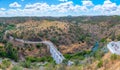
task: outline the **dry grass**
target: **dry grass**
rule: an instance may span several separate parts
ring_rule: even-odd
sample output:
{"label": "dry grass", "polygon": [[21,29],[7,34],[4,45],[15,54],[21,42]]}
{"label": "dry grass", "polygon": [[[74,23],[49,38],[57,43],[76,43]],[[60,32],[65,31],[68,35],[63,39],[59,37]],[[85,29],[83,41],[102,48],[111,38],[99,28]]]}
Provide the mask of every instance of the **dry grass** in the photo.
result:
{"label": "dry grass", "polygon": [[103,62],[103,66],[99,68],[98,69],[97,65],[99,61],[96,61],[91,64],[85,68],[87,69],[91,68],[91,70],[120,70],[120,63],[119,59],[114,60],[110,60],[112,59],[110,58],[112,54],[110,52],[106,54],[105,54],[103,58],[101,59]]}
{"label": "dry grass", "polygon": [[89,32],[95,35],[99,38],[102,39],[102,38],[106,38],[111,37],[111,36],[113,33],[114,31],[116,38],[118,34],[119,36],[120,34],[120,24],[115,24],[117,25],[112,26],[106,22],[101,22],[103,23],[91,24],[81,24],[81,28],[88,31]]}
{"label": "dry grass", "polygon": [[[82,43],[78,44],[80,43],[76,43],[66,46],[63,45],[59,46],[61,50],[61,51],[63,54],[70,53],[74,53],[78,51],[83,50],[85,49],[87,45],[86,42]],[[90,48],[89,47],[89,49],[90,49]],[[88,50],[88,49],[87,48],[87,50]]]}
{"label": "dry grass", "polygon": [[2,43],[0,43],[0,46],[4,46],[4,44]]}
{"label": "dry grass", "polygon": [[44,20],[45,21],[28,21],[24,23],[17,24],[17,30],[12,31],[12,32],[16,32],[17,34],[18,35],[22,33],[23,32],[34,31],[36,35],[39,31],[45,30],[50,27],[53,26],[63,29],[66,29],[67,24],[64,24],[66,23],[56,21],[52,22]]}

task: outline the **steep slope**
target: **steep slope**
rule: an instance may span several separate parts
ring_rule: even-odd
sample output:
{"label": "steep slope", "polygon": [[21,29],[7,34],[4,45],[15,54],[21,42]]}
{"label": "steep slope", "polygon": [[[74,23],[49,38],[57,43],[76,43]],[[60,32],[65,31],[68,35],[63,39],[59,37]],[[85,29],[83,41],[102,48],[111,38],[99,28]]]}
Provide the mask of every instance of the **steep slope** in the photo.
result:
{"label": "steep slope", "polygon": [[87,33],[85,30],[81,29],[81,27],[79,25],[68,23],[56,21],[50,21],[44,20],[42,21],[28,21],[24,23],[17,24],[16,26],[16,30],[13,30],[9,31],[9,34],[16,38],[24,39],[27,40],[36,41],[45,40],[49,40],[53,42],[58,48],[61,52],[66,53],[72,53],[82,50],[90,49],[92,46],[94,42],[95,41],[91,38],[91,34]]}

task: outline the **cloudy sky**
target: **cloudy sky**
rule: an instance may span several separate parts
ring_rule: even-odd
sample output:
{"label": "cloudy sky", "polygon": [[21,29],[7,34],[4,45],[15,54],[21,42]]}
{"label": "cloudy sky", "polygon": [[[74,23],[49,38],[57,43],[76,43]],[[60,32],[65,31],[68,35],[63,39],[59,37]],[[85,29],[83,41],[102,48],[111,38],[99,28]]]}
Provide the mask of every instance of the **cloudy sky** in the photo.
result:
{"label": "cloudy sky", "polygon": [[100,15],[120,15],[120,0],[0,0],[0,17],[4,17],[19,16],[65,16],[70,15],[75,16],[90,15],[88,16],[93,15],[91,16]]}

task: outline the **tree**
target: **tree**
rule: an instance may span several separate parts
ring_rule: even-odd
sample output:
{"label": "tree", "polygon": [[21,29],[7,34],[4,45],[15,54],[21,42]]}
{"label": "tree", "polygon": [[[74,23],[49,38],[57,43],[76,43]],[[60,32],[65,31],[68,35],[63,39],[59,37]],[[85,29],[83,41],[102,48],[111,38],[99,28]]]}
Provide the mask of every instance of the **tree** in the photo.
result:
{"label": "tree", "polygon": [[7,45],[5,46],[7,54],[7,58],[8,57],[15,60],[16,61],[18,61],[18,51],[14,48],[13,47],[11,43],[7,43]]}
{"label": "tree", "polygon": [[56,44],[57,44],[58,40],[55,38],[53,37],[49,40],[51,41]]}
{"label": "tree", "polygon": [[45,35],[43,33],[39,33],[39,36],[42,37]]}
{"label": "tree", "polygon": [[42,47],[42,44],[37,44],[36,47],[38,48]]}

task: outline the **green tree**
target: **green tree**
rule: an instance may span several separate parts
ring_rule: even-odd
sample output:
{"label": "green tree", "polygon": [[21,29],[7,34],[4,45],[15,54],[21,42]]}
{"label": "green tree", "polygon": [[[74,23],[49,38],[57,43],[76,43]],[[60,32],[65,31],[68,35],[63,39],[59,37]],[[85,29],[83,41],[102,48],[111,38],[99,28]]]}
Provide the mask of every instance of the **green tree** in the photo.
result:
{"label": "green tree", "polygon": [[42,47],[42,44],[37,44],[36,47],[38,48]]}
{"label": "green tree", "polygon": [[11,43],[7,43],[7,45],[5,46],[7,54],[7,58],[8,57],[15,60],[16,61],[18,61],[18,51],[14,48],[13,47]]}
{"label": "green tree", "polygon": [[50,40],[51,41],[56,44],[57,44],[58,41],[57,38],[52,37]]}

